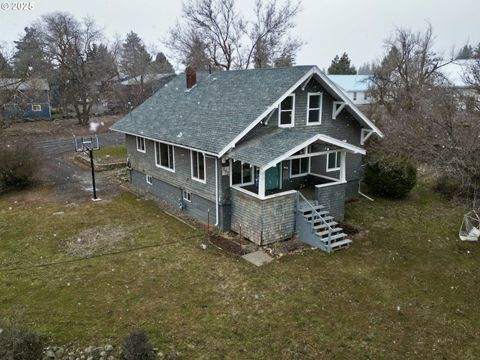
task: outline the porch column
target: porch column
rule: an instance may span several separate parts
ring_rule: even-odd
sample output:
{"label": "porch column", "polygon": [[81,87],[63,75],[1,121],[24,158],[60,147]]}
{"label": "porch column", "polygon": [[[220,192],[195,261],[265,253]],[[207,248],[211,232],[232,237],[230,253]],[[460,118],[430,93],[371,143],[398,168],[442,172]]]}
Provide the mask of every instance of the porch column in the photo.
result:
{"label": "porch column", "polygon": [[265,195],[265,170],[260,169],[259,172],[259,177],[258,190],[258,194],[260,197],[264,197]]}
{"label": "porch column", "polygon": [[342,182],[345,182],[346,180],[346,151],[341,151],[340,154],[341,157],[340,162],[340,179],[338,179]]}

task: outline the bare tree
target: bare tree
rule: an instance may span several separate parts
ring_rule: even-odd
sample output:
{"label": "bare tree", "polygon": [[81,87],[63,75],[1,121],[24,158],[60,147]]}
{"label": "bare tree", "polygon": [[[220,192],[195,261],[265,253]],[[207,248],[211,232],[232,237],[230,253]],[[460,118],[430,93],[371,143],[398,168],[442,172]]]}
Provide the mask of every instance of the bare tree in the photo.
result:
{"label": "bare tree", "polygon": [[424,33],[415,33],[405,29],[397,29],[394,38],[387,41],[386,54],[381,63],[375,66],[372,78],[373,85],[371,91],[376,104],[375,115],[379,119],[387,137],[378,145],[380,151],[402,155],[412,158],[420,163],[429,165],[441,174],[446,174],[457,181],[458,187],[467,192],[472,191],[476,193],[480,187],[480,144],[478,140],[480,133],[480,121],[478,113],[468,111],[462,104],[461,94],[450,84],[440,71],[441,67],[451,61],[445,61],[432,50],[433,40],[432,28],[429,26]]}
{"label": "bare tree", "polygon": [[[235,0],[187,0],[183,5],[183,21],[171,29],[166,43],[177,59],[187,65],[191,65],[186,62],[193,53],[194,47],[209,59],[209,65],[226,70],[241,68],[274,66],[276,61],[280,64],[288,63],[292,63],[295,54],[301,46],[301,42],[288,36],[290,31],[295,27],[293,20],[300,10],[300,4],[294,4],[289,0],[282,6],[273,0],[267,3],[257,0],[255,8],[256,18],[252,21],[246,21],[237,9]],[[196,56],[196,60],[202,57]]]}
{"label": "bare tree", "polygon": [[[98,98],[98,94],[102,92],[102,85],[106,83],[116,75],[116,70],[108,59],[102,58],[105,54],[106,48],[104,47],[99,51],[103,35],[92,19],[87,17],[80,22],[68,13],[57,12],[42,16],[42,21],[36,24],[42,37],[44,51],[55,68],[56,75],[63,100],[74,108],[79,124],[88,124],[91,108]],[[113,66],[102,66],[109,64]]]}

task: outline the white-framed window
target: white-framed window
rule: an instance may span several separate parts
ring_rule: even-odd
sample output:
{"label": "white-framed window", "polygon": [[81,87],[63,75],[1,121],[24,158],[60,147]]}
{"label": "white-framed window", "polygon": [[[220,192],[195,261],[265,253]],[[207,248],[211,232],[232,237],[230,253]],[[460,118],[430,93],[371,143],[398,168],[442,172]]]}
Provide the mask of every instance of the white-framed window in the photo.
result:
{"label": "white-framed window", "polygon": [[321,124],[323,95],[322,93],[308,93],[307,104],[307,125]]}
{"label": "white-framed window", "polygon": [[182,192],[183,196],[183,200],[189,202],[193,201],[192,200],[192,196],[191,192],[187,191],[188,190],[183,190]]}
{"label": "white-framed window", "polygon": [[341,165],[340,162],[341,160],[340,151],[335,151],[337,152],[329,152],[327,155],[327,164],[326,171],[336,171],[340,170]]}
{"label": "white-framed window", "polygon": [[357,99],[357,92],[353,92],[353,100],[356,101]]}
{"label": "white-framed window", "polygon": [[288,96],[280,103],[278,111],[279,117],[278,119],[279,123],[279,127],[293,127],[295,122],[295,93]]}
{"label": "white-framed window", "polygon": [[247,163],[244,163],[240,161],[234,161],[232,164],[232,183],[238,185],[238,184],[243,185],[248,185],[254,183],[254,179],[255,167]]}
{"label": "white-framed window", "polygon": [[136,139],[137,152],[138,151],[144,153],[146,152],[145,139],[145,138],[137,136]]}
{"label": "white-framed window", "polygon": [[291,178],[296,177],[303,176],[308,174],[310,169],[310,157],[301,157],[303,158],[299,158],[290,160],[290,176]]}
{"label": "white-framed window", "polygon": [[42,106],[39,104],[36,104],[32,105],[32,111],[35,112],[40,112],[42,110]]}
{"label": "white-framed window", "polygon": [[205,170],[205,157],[204,153],[199,152],[191,150],[191,175],[192,179],[193,179],[200,182],[206,183]]}
{"label": "white-framed window", "polygon": [[155,160],[156,166],[165,169],[169,171],[175,172],[174,148],[174,146],[161,142],[155,142]]}
{"label": "white-framed window", "polygon": [[146,177],[146,183],[150,185],[152,185],[153,181],[153,180],[152,176],[147,174]]}
{"label": "white-framed window", "polygon": [[364,94],[364,100],[367,100],[368,96],[367,97],[367,92],[362,93]]}

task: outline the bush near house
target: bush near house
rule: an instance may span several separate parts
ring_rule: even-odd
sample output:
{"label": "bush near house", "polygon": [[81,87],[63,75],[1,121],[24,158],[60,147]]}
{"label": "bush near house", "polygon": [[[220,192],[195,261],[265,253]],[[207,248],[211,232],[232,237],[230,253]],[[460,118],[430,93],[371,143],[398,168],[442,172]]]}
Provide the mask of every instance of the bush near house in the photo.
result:
{"label": "bush near house", "polygon": [[0,144],[0,186],[8,188],[22,188],[31,183],[38,168],[39,160],[31,144],[27,142],[20,142],[22,143],[4,144]]}
{"label": "bush near house", "polygon": [[416,184],[416,177],[417,173],[416,168],[408,159],[401,157],[394,157],[390,156],[377,159],[368,163],[367,164],[364,179],[364,181],[372,193],[376,195],[392,198],[402,198],[406,196]]}

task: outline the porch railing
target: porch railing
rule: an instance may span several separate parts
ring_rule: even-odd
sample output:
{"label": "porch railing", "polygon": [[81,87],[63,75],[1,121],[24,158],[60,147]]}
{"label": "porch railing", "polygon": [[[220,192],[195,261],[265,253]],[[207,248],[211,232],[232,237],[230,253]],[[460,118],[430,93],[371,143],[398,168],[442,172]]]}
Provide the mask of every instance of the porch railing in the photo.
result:
{"label": "porch railing", "polygon": [[300,205],[300,200],[302,200],[312,211],[311,229],[311,233],[314,234],[315,232],[314,226],[315,220],[320,219],[321,221],[326,227],[328,231],[327,246],[327,251],[331,253],[331,241],[333,229],[328,223],[320,214],[310,202],[305,197],[300,191],[297,191],[296,200],[296,210],[299,211]]}

